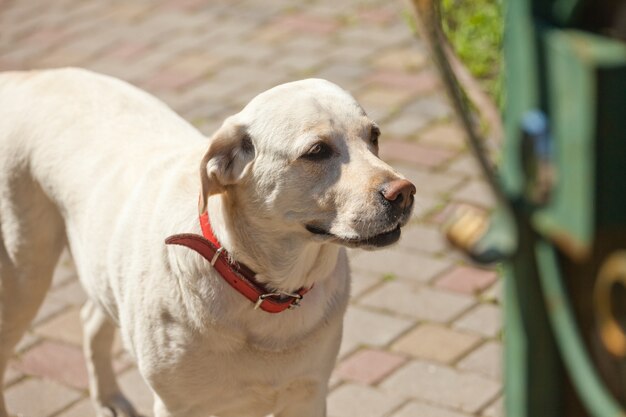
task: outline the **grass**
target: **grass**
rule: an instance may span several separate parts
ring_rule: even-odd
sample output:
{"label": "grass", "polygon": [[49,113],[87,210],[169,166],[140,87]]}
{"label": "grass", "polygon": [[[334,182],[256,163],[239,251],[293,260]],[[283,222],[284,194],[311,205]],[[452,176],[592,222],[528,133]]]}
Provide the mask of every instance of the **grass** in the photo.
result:
{"label": "grass", "polygon": [[391,273],[387,273],[382,276],[382,280],[385,282],[389,282],[394,281],[398,278],[397,277],[395,274]]}
{"label": "grass", "polygon": [[503,98],[502,84],[503,62],[502,50],[503,30],[502,0],[441,0],[442,27],[456,53],[476,79],[478,79],[484,89],[499,106],[502,102]]}

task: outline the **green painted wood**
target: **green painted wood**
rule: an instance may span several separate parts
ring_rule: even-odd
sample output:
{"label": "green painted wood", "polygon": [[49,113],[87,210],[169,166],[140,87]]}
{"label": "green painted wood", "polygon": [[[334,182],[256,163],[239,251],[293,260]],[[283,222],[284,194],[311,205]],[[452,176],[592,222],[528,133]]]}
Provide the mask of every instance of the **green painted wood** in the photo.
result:
{"label": "green painted wood", "polygon": [[520,217],[518,226],[519,246],[517,255],[506,264],[505,273],[505,406],[507,417],[561,417],[563,408],[564,375],[555,341],[549,324],[548,313],[543,299],[538,277],[537,265],[533,248],[535,236],[529,224]]}
{"label": "green painted wood", "polygon": [[505,128],[505,141],[502,162],[500,168],[502,182],[505,193],[515,200],[521,196],[524,186],[524,178],[519,155],[520,139],[519,130],[522,117],[528,110],[539,107],[539,77],[534,23],[532,18],[530,1],[510,0],[505,5],[505,25],[504,48],[506,79],[506,106],[504,114]]}
{"label": "green painted wood", "polygon": [[590,414],[595,417],[625,417],[626,413],[606,389],[589,357],[577,326],[568,295],[563,284],[556,252],[552,244],[538,239],[536,246],[536,254],[545,302],[549,307],[549,317],[560,352],[577,392]]}
{"label": "green painted wood", "polygon": [[[563,318],[564,293],[553,298],[553,287],[541,287],[550,271],[546,269],[546,254],[541,250],[535,253],[539,233],[570,255],[579,256],[589,250],[599,229],[626,228],[626,90],[624,68],[624,45],[612,40],[566,27],[578,25],[590,27],[581,12],[593,6],[581,0],[510,0],[506,3],[505,46],[507,100],[504,120],[506,137],[500,172],[504,190],[512,205],[519,239],[518,250],[505,266],[505,404],[507,417],[586,416],[578,401],[582,401],[593,417],[621,415],[619,407],[596,375],[581,338],[577,337],[572,315]],[[547,114],[555,141],[556,186],[546,206],[538,206],[525,198],[529,180],[525,177],[521,155],[522,136],[520,126],[525,113],[537,109]],[[566,371],[575,379],[577,394],[570,389]],[[540,259],[543,271],[537,271],[537,255]],[[561,339],[561,351],[557,350],[556,337]]]}
{"label": "green painted wood", "polygon": [[615,177],[626,177],[622,168],[626,157],[626,128],[623,115],[626,96],[625,78],[621,77],[621,85],[625,89],[619,92],[619,69],[626,69],[626,45],[610,39],[579,31],[554,29],[546,32],[544,36],[549,98],[549,113],[555,145],[557,181],[552,200],[549,205],[535,213],[533,219],[536,229],[553,239],[565,252],[578,256],[588,252],[593,241],[597,223],[611,218],[610,222],[626,224],[625,181],[618,181]]}

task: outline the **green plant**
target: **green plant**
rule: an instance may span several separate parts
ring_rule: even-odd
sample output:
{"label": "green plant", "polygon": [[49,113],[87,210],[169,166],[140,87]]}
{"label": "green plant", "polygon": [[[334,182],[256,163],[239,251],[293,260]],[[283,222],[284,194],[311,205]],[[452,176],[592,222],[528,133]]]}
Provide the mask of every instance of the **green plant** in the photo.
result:
{"label": "green plant", "polygon": [[397,277],[395,274],[391,273],[387,273],[382,276],[382,280],[385,282],[389,282],[393,281],[397,279]]}
{"label": "green plant", "polygon": [[459,57],[471,72],[481,83],[486,92],[500,105],[502,98],[502,86],[503,60],[502,51],[503,29],[503,21],[502,4],[500,0],[441,0],[442,23],[443,29],[450,43]]}

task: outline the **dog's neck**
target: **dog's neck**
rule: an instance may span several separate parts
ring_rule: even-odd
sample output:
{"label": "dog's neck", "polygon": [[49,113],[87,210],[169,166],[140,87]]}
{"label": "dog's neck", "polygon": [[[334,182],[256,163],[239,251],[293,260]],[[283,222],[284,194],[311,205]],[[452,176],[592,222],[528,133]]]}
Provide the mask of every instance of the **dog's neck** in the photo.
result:
{"label": "dog's neck", "polygon": [[328,278],[335,267],[341,249],[338,245],[317,243],[304,238],[305,235],[291,231],[281,231],[271,225],[266,225],[238,211],[236,204],[230,204],[226,195],[220,194],[208,198],[208,211],[213,232],[222,245],[236,261],[244,263],[257,273],[257,280],[273,289],[285,292],[293,292],[301,288],[307,288]]}

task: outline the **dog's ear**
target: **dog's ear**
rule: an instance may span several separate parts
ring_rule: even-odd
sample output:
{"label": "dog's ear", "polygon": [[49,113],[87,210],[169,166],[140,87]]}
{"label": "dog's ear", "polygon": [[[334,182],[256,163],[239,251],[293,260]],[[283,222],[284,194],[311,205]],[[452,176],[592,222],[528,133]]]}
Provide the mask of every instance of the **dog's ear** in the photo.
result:
{"label": "dog's ear", "polygon": [[201,195],[199,203],[199,210],[202,214],[206,209],[208,197],[225,191],[225,187],[236,183],[244,176],[255,155],[255,149],[245,126],[235,122],[228,118],[211,139],[209,147],[202,160],[200,168],[201,188]]}

